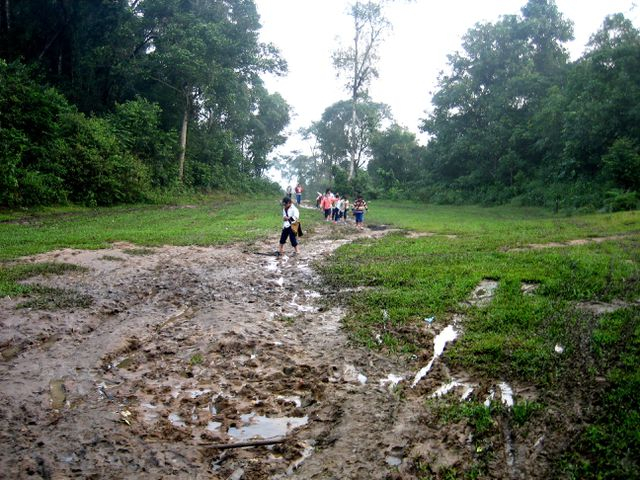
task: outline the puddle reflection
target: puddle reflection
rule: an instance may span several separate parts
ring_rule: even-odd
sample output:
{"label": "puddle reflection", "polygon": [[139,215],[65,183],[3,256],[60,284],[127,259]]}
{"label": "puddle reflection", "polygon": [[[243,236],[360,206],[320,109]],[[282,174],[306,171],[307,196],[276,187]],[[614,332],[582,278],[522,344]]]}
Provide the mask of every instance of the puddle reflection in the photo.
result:
{"label": "puddle reflection", "polygon": [[228,431],[228,435],[233,438],[240,441],[245,441],[256,437],[260,437],[266,439],[284,436],[290,431],[296,428],[307,424],[308,420],[308,416],[300,417],[290,417],[270,418],[257,415],[253,413],[241,415],[241,421],[244,425],[241,427],[230,427]]}

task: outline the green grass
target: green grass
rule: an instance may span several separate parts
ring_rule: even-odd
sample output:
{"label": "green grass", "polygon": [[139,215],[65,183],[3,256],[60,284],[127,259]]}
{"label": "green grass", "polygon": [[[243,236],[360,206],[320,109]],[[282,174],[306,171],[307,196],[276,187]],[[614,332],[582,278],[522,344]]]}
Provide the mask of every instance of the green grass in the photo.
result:
{"label": "green grass", "polygon": [[[464,334],[453,349],[449,350],[449,359],[454,365],[478,369],[488,375],[508,375],[513,378],[542,383],[553,381],[557,371],[557,358],[553,346],[566,338],[565,314],[576,301],[636,300],[640,294],[640,216],[638,212],[565,218],[560,219],[539,211],[395,205],[379,208],[373,205],[366,223],[388,223],[393,219],[393,226],[437,234],[429,237],[408,238],[402,233],[391,234],[374,243],[368,240],[344,246],[323,272],[334,287],[375,287],[350,298],[351,310],[346,322],[354,338],[372,347],[377,344],[377,338],[384,338],[383,344],[395,352],[412,352],[425,347],[425,338],[416,332],[424,318],[433,316],[442,327],[457,313],[465,315]],[[488,307],[467,307],[462,304],[482,279],[495,279],[500,283],[495,297]],[[530,243],[545,243],[619,234],[619,239],[577,246],[518,251],[509,250]],[[524,295],[520,286],[525,282],[540,285],[534,295]]]}
{"label": "green grass", "polygon": [[[0,296],[32,295],[39,297],[28,299],[24,306],[36,308],[50,306],[62,308],[66,305],[86,305],[87,299],[69,292],[59,296],[61,305],[54,305],[55,295],[41,286],[19,284],[20,280],[40,274],[55,274],[72,267],[55,264],[27,264],[15,263],[18,258],[64,248],[97,249],[109,247],[113,242],[129,242],[138,246],[126,252],[131,255],[145,255],[153,252],[153,247],[166,244],[177,245],[222,245],[237,242],[251,243],[265,237],[273,237],[274,250],[281,227],[279,198],[242,198],[218,195],[196,199],[198,203],[168,206],[144,205],[94,209],[75,207],[53,208],[25,211],[0,211]],[[304,225],[314,224],[315,216],[302,211]],[[124,260],[117,257],[111,257],[115,262]]]}
{"label": "green grass", "polygon": [[591,350],[585,354],[591,356],[591,375],[606,378],[606,388],[594,390],[595,408],[592,422],[583,430],[572,449],[565,454],[561,463],[562,474],[567,478],[637,478],[640,474],[638,468],[640,449],[640,308],[636,307],[617,311],[601,317],[592,335]]}
{"label": "green grass", "polygon": [[91,297],[72,291],[74,290],[44,287],[36,283],[23,284],[18,282],[37,276],[44,276],[59,275],[69,271],[84,271],[85,269],[76,265],[63,263],[44,263],[13,264],[0,266],[0,296],[21,297],[26,299],[18,304],[18,308],[52,309],[50,310],[77,307],[88,307],[92,302]]}
{"label": "green grass", "polygon": [[[0,261],[62,248],[74,248],[93,249],[105,248],[115,241],[131,242],[142,247],[151,247],[165,244],[178,245],[220,245],[242,241],[249,243],[259,238],[278,235],[281,227],[279,198],[263,199],[244,198],[231,200],[227,197],[212,197],[201,203],[169,207],[145,205],[110,208],[65,210],[61,213],[48,211],[37,214],[30,212],[19,216],[14,212],[4,214],[5,220],[0,223]],[[306,226],[308,221],[303,212],[303,222]]]}
{"label": "green grass", "polygon": [[[383,224],[419,232],[430,232],[431,236],[411,237],[395,232],[375,242],[368,240],[345,245],[322,270],[332,288],[370,286],[350,298],[350,308],[345,321],[352,338],[372,348],[382,348],[394,353],[430,350],[432,338],[424,333],[424,318],[435,317],[434,327],[443,329],[457,313],[463,317],[460,337],[444,354],[449,365],[483,378],[533,383],[545,398],[557,399],[565,391],[580,390],[586,401],[583,433],[562,458],[556,458],[559,473],[570,478],[637,478],[640,454],[639,355],[640,291],[640,212],[561,217],[543,211],[508,208],[445,207],[398,203],[380,205],[373,203],[365,221],[369,224]],[[456,405],[446,414],[464,416],[480,437],[490,428],[489,410],[479,404]],[[544,417],[544,402],[516,403],[510,418],[514,428],[525,428],[532,418]],[[495,279],[499,285],[489,306],[470,306],[464,301],[483,279]],[[613,314],[598,317],[576,309],[578,302],[610,302],[614,300],[627,302],[630,306]],[[558,243],[597,237],[614,237],[604,242],[528,250],[530,244]],[[522,284],[531,282],[539,286],[533,294],[524,294]],[[557,344],[564,346],[562,355],[554,351]]]}

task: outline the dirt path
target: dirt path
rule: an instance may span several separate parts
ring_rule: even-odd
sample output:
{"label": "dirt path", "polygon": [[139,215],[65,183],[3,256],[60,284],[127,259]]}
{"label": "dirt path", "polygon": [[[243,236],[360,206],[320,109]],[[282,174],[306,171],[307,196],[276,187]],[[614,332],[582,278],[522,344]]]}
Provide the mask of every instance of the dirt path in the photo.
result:
{"label": "dirt path", "polygon": [[[361,236],[375,237],[387,233],[382,229],[359,231],[347,226],[323,225],[304,237],[302,256],[274,257],[275,244],[263,242],[222,248],[166,247],[143,250],[124,243],[99,251],[64,250],[28,258],[28,262],[55,261],[85,266],[87,271],[31,280],[93,297],[92,307],[52,311],[15,309],[16,299],[0,299],[0,347],[4,358],[0,363],[0,473],[1,478],[161,478],[172,474],[178,478],[262,479],[267,478],[334,479],[420,478],[418,458],[428,462],[432,471],[474,463],[470,431],[463,423],[440,427],[424,408],[426,398],[454,376],[437,358],[428,376],[411,388],[417,370],[435,354],[429,349],[409,364],[351,345],[341,329],[340,297],[324,289],[312,267],[341,245]],[[514,462],[525,476],[527,470],[512,453],[515,448],[509,441],[503,458],[492,467],[492,478],[524,478],[514,473]],[[253,439],[285,439],[276,445],[222,450],[211,445],[244,442]],[[438,332],[433,326],[424,324],[427,345]]]}

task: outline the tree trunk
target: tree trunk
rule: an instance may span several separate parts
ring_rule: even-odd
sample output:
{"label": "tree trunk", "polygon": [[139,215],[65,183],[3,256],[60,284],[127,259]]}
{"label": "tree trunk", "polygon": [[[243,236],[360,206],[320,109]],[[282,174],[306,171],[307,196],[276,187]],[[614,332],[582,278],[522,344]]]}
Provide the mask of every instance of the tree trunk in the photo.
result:
{"label": "tree trunk", "polygon": [[356,150],[356,124],[357,120],[356,105],[358,93],[359,75],[359,41],[360,31],[358,25],[358,18],[354,14],[354,50],[353,73],[351,116],[350,135],[350,161],[348,178],[348,182],[352,182],[355,172]]}
{"label": "tree trunk", "polygon": [[6,19],[5,17],[6,23],[6,29],[8,33],[10,30],[10,0],[5,0],[5,11]]}
{"label": "tree trunk", "polygon": [[353,178],[355,173],[356,155],[356,124],[357,120],[356,105],[357,97],[354,95],[352,99],[351,126],[350,124],[350,164],[349,168],[348,181],[351,182]]}
{"label": "tree trunk", "polygon": [[184,177],[184,168],[186,151],[187,135],[189,115],[189,106],[188,101],[185,105],[180,135],[180,142],[179,165],[179,179],[180,183],[183,183]]}

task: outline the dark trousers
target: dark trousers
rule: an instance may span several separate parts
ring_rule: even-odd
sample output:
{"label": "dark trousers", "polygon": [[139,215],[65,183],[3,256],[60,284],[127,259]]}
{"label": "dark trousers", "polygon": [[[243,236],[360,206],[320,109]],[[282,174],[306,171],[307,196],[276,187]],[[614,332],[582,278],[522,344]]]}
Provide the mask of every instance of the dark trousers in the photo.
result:
{"label": "dark trousers", "polygon": [[298,244],[297,238],[290,227],[287,227],[282,229],[280,240],[280,245],[285,245],[288,237],[292,245],[295,248]]}

